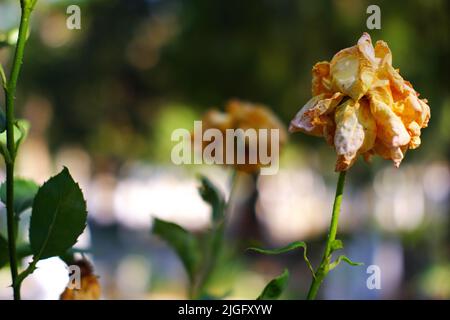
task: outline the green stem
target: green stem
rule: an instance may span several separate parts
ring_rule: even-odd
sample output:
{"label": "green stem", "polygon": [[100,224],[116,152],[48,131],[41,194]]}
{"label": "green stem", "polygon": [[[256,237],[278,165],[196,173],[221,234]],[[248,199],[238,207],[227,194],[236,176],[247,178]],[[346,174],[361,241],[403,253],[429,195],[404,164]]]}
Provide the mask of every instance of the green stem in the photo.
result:
{"label": "green stem", "polygon": [[189,299],[198,299],[203,292],[217,264],[222,248],[226,222],[231,212],[231,206],[239,174],[239,171],[233,171],[230,181],[230,195],[226,204],[222,209],[224,212],[224,219],[213,224],[211,232],[209,236],[209,245],[203,269],[198,278],[199,278],[197,282],[192,283],[189,292]]}
{"label": "green stem", "polygon": [[205,260],[202,272],[199,274],[199,278],[198,283],[193,284],[195,285],[191,289],[191,299],[198,299],[204,292],[204,290],[216,266],[217,266],[218,258],[221,252],[224,233],[224,221],[221,221],[213,226],[213,228],[209,237],[209,241]]}
{"label": "green stem", "polygon": [[344,187],[345,181],[346,171],[339,172],[340,173],[337,185],[333,209],[330,226],[324,254],[320,265],[316,271],[311,284],[307,297],[308,300],[314,300],[316,296],[321,284],[329,271],[329,267],[331,259],[332,245],[335,240],[338,227],[338,222],[343,194]]}
{"label": "green stem", "polygon": [[20,285],[17,284],[18,266],[16,251],[16,236],[14,210],[14,170],[16,154],[16,148],[14,136],[15,117],[14,108],[16,88],[22,64],[27,35],[29,28],[29,20],[33,6],[36,1],[21,1],[22,8],[18,39],[15,51],[12,68],[9,80],[6,85],[5,93],[6,99],[6,120],[7,148],[9,155],[9,159],[5,159],[6,165],[6,177],[7,197],[6,201],[9,257],[13,289],[15,300],[20,300]]}

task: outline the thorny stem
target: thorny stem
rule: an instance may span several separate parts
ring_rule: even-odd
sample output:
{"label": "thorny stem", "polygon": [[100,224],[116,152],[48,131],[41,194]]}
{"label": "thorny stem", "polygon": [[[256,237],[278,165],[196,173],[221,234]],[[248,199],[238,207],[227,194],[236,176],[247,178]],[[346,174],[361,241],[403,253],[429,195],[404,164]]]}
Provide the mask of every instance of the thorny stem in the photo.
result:
{"label": "thorny stem", "polygon": [[14,108],[16,88],[20,73],[23,58],[27,35],[29,28],[29,19],[36,0],[21,0],[22,7],[19,31],[9,82],[4,83],[6,103],[6,120],[7,150],[8,156],[5,156],[6,168],[6,198],[7,219],[8,241],[9,257],[13,291],[15,300],[20,300],[20,284],[17,283],[18,271],[18,267],[16,251],[16,236],[14,210],[14,169],[16,154],[16,145],[14,137],[14,131],[15,121]]}
{"label": "thorny stem", "polygon": [[331,220],[328,236],[324,253],[322,260],[320,265],[316,271],[311,284],[307,297],[308,300],[314,300],[316,296],[321,284],[328,273],[331,259],[332,245],[335,240],[338,227],[338,222],[343,194],[344,187],[345,181],[346,171],[339,172],[340,173],[337,185]]}

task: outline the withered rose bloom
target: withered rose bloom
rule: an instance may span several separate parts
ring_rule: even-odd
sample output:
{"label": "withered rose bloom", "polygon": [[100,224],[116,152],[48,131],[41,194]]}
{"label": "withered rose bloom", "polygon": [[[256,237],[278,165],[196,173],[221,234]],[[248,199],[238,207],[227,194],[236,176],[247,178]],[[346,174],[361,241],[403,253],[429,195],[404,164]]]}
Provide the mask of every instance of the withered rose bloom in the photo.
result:
{"label": "withered rose bloom", "polygon": [[419,95],[410,83],[402,78],[398,70],[392,66],[392,54],[386,42],[377,40],[374,48],[368,34],[364,33],[355,46],[344,49],[335,54],[331,61],[318,62],[312,69],[312,97],[297,114],[290,124],[289,131],[294,132],[300,131],[308,134],[322,137],[335,148],[337,155],[336,171],[344,171],[351,167],[360,154],[367,162],[375,153],[386,159],[391,159],[397,168],[403,159],[407,150],[417,148],[421,142],[421,129],[427,127],[430,116],[430,110],[426,99],[419,99]]}
{"label": "withered rose bloom", "polygon": [[99,283],[98,278],[93,272],[93,268],[91,264],[85,259],[81,259],[72,263],[80,268],[80,288],[69,288],[68,286],[60,296],[60,300],[98,300],[101,295],[101,288]]}
{"label": "withered rose bloom", "polygon": [[[203,131],[214,128],[219,129],[222,133],[224,138],[222,147],[223,157],[226,158],[227,150],[227,140],[226,129],[254,129],[257,131],[260,129],[268,129],[267,142],[267,150],[268,156],[272,156],[271,143],[272,145],[270,129],[279,129],[279,149],[281,149],[287,140],[287,132],[286,128],[273,112],[263,105],[246,102],[234,99],[229,101],[225,108],[225,113],[215,109],[211,109],[205,113],[202,119],[202,127]],[[251,173],[257,171],[264,166],[259,160],[254,164],[250,163],[249,158],[250,148],[260,144],[259,137],[256,144],[249,143],[249,141],[245,139],[245,164],[239,164],[237,160],[237,152],[236,143],[230,145],[234,146],[234,166],[237,170]],[[204,142],[203,149],[210,143]]]}

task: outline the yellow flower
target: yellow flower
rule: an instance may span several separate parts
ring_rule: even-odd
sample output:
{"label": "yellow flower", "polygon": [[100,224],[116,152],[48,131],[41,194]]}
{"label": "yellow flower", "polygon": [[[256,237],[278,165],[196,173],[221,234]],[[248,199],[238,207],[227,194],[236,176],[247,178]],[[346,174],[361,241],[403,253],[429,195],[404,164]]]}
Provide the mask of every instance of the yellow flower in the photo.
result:
{"label": "yellow flower", "polygon": [[[277,117],[266,106],[259,104],[255,104],[238,100],[232,100],[227,103],[224,113],[214,109],[207,111],[202,119],[202,128],[203,132],[209,129],[219,129],[222,133],[224,138],[222,147],[223,157],[226,158],[227,149],[226,144],[233,145],[234,162],[233,166],[238,170],[248,172],[255,172],[265,165],[261,163],[259,156],[257,163],[252,164],[249,160],[250,149],[260,145],[259,136],[258,134],[256,144],[249,143],[249,139],[245,139],[245,163],[238,163],[237,158],[237,146],[231,142],[227,143],[227,138],[226,129],[241,129],[245,130],[250,129],[254,129],[257,131],[261,129],[266,129],[269,131],[272,129],[279,129],[279,142],[280,150],[287,140],[287,131],[285,127]],[[270,132],[267,136],[267,152],[269,156],[272,156],[271,144],[272,145]],[[204,143],[203,148],[205,148],[208,143]]]}
{"label": "yellow flower", "polygon": [[97,276],[93,274],[93,269],[90,263],[86,260],[82,259],[74,262],[74,264],[80,268],[80,288],[71,288],[67,287],[61,295],[59,300],[98,300],[101,295],[101,288]]}
{"label": "yellow flower", "polygon": [[398,168],[407,150],[417,148],[420,144],[421,129],[427,127],[430,116],[430,110],[426,99],[421,99],[410,83],[402,78],[398,70],[392,66],[392,54],[387,44],[383,41],[377,41],[374,48],[368,34],[364,33],[355,46],[341,50],[332,58],[331,62],[323,61],[316,64],[312,70],[312,98],[304,105],[291,122],[289,129],[292,133],[299,131],[312,135],[324,137],[329,144],[334,146],[338,157],[335,171],[346,171],[356,160],[360,154],[368,161],[375,153],[386,159],[391,159]]}

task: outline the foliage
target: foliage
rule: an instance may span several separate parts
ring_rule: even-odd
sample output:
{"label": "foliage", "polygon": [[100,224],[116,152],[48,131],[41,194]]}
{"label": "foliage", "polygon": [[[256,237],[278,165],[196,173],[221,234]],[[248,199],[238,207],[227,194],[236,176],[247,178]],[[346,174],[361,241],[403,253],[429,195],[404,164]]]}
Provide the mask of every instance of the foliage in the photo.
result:
{"label": "foliage", "polygon": [[211,230],[201,237],[195,235],[176,224],[158,219],[154,219],[153,234],[157,235],[166,241],[178,255],[184,266],[188,275],[190,282],[189,294],[191,298],[196,298],[213,297],[205,291],[208,281],[214,270],[222,248],[226,204],[223,195],[215,185],[206,177],[200,175],[199,179],[202,185],[199,188],[199,192],[203,199],[210,205],[212,210],[211,219]]}
{"label": "foliage", "polygon": [[[14,211],[17,217],[22,213],[28,209],[32,207],[34,199],[39,187],[34,181],[21,178],[15,178],[14,181],[15,196],[14,199]],[[6,183],[2,183],[0,187],[0,199],[6,206]]]}
{"label": "foliage", "polygon": [[153,233],[159,236],[166,241],[176,252],[182,261],[191,282],[194,281],[199,262],[199,245],[197,240],[194,235],[177,224],[164,221],[165,220],[157,219],[154,220]]}
{"label": "foliage", "polygon": [[265,287],[262,292],[258,297],[257,300],[271,300],[278,299],[281,295],[285,289],[288,283],[289,276],[289,272],[286,268],[283,273],[279,276],[271,280]]}
{"label": "foliage", "polygon": [[[12,285],[15,299],[21,299],[21,285],[25,278],[35,270],[37,262],[43,259],[58,256],[67,256],[86,226],[87,213],[85,201],[81,190],[70,174],[69,170],[65,168],[57,175],[51,178],[40,187],[32,181],[14,177],[15,160],[21,144],[26,137],[29,129],[29,123],[24,120],[16,120],[14,112],[17,86],[29,30],[30,17],[37,0],[21,0],[21,19],[12,66],[9,78],[8,79],[2,65],[0,69],[2,85],[4,90],[6,103],[6,112],[0,111],[0,151],[4,158],[6,166],[6,181],[0,186],[0,200],[5,204],[7,213],[7,239],[0,235],[0,267],[9,263],[12,279]],[[24,250],[17,250],[17,231],[20,214],[31,207],[32,211],[30,219],[29,245],[25,243]],[[26,269],[19,273],[22,259],[28,255],[33,255],[32,261]]]}

